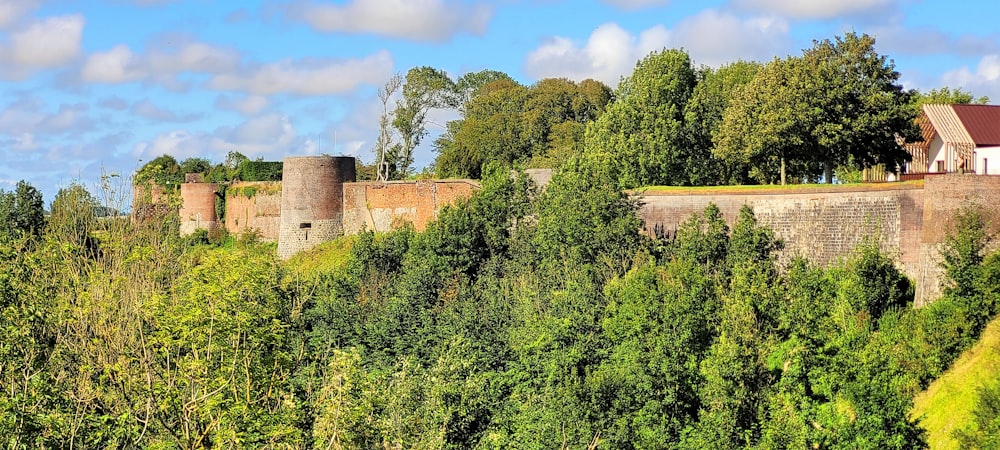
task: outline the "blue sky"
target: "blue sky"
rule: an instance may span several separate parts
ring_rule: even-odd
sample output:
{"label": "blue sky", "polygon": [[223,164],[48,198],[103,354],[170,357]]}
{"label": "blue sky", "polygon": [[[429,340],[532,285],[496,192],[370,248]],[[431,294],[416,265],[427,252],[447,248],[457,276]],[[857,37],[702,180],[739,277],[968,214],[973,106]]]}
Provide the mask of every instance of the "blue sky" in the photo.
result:
{"label": "blue sky", "polygon": [[[599,0],[575,1],[543,0],[296,0],[220,1],[198,0],[0,0],[0,189],[10,190],[22,178],[42,190],[49,202],[59,188],[77,180],[92,188],[103,171],[127,174],[158,155],[170,154],[180,159],[198,155],[219,163],[230,150],[269,160],[304,154],[347,154],[371,161],[379,108],[375,90],[392,75],[422,64],[443,69],[453,76],[484,69],[502,70],[527,85],[545,77],[595,78],[614,86],[647,52],[671,46],[687,49],[696,63],[714,66],[739,59],[762,60],[798,53],[813,41],[853,31],[875,35],[877,50],[893,59],[905,85],[911,88],[958,87],[1000,101],[1000,34],[995,24],[1000,8],[995,0]],[[432,162],[434,154],[428,145],[416,153],[417,167]]]}

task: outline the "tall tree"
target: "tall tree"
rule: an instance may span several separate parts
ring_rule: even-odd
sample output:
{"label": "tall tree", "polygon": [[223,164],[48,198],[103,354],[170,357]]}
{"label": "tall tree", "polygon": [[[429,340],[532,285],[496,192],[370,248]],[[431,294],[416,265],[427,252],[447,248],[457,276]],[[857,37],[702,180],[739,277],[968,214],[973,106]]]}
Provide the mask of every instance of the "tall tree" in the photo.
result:
{"label": "tall tree", "polygon": [[712,135],[718,131],[724,113],[731,103],[737,91],[752,80],[762,67],[761,63],[740,61],[714,69],[704,69],[700,79],[684,109],[685,135],[689,150],[687,170],[692,185],[703,185],[741,183],[745,181],[745,168],[741,165],[728,166],[712,155]]}
{"label": "tall tree", "polygon": [[394,143],[394,135],[391,125],[393,121],[393,112],[389,110],[389,102],[402,85],[403,79],[399,74],[395,74],[379,89],[377,94],[382,107],[382,111],[379,121],[379,134],[374,147],[374,151],[376,155],[377,169],[376,181],[388,181],[395,172],[395,158],[398,153],[398,144]]}
{"label": "tall tree", "polygon": [[13,234],[19,234],[37,237],[41,235],[45,228],[44,204],[41,192],[22,179],[17,184],[14,191],[8,193],[0,190],[0,233]]}
{"label": "tall tree", "polygon": [[392,121],[393,127],[399,132],[401,140],[397,160],[397,170],[400,176],[405,177],[410,173],[413,160],[413,152],[427,134],[427,115],[433,109],[451,107],[455,107],[455,84],[443,70],[423,66],[410,69],[407,73],[402,88],[402,98],[397,101]]}
{"label": "tall tree", "polygon": [[449,123],[448,132],[436,142],[439,155],[436,163],[439,176],[448,177],[463,177],[480,178],[482,164],[492,159],[507,163],[522,159],[530,155],[530,148],[524,135],[521,116],[527,97],[527,88],[513,81],[501,79],[487,84],[479,88],[477,95],[465,104],[463,119]]}
{"label": "tall tree", "polygon": [[917,91],[912,99],[915,107],[919,110],[920,106],[927,104],[988,104],[990,100],[988,96],[983,96],[976,98],[971,92],[965,91],[960,88],[952,89],[948,87],[934,88],[926,92]]}
{"label": "tall tree", "polygon": [[834,40],[817,41],[801,56],[772,61],[745,86],[725,113],[715,140],[715,155],[728,162],[749,164],[751,177],[762,183],[785,182],[788,175],[798,178],[816,178],[824,174],[828,182],[832,182],[833,169],[839,166],[849,166],[860,169],[882,164],[889,170],[895,170],[910,157],[897,142],[897,138],[916,139],[919,131],[913,122],[914,110],[909,105],[913,94],[898,85],[899,74],[891,61],[874,51],[874,37],[850,33]]}
{"label": "tall tree", "polygon": [[656,184],[681,185],[691,184],[685,169],[689,161],[683,133],[684,108],[697,82],[696,74],[687,53],[681,50],[665,50],[648,55],[640,61],[630,76],[622,80],[615,94],[616,99],[599,119],[588,127],[586,137],[587,160],[592,165],[605,167],[617,181],[619,187],[628,188]]}

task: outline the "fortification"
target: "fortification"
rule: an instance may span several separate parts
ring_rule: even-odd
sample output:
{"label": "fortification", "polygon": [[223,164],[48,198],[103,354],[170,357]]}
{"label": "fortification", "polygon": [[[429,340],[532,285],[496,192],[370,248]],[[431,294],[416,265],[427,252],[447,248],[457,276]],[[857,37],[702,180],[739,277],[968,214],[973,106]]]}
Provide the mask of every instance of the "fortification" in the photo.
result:
{"label": "fortification", "polygon": [[[941,263],[940,246],[954,229],[954,218],[962,208],[976,208],[984,217],[990,228],[989,232],[996,234],[1000,231],[1000,188],[1000,176],[992,175],[949,175],[927,177],[925,183],[925,201],[923,211],[923,226],[918,232],[921,237],[919,247],[919,263],[916,273],[911,276],[917,281],[917,298],[925,303],[938,298],[941,294],[940,283],[944,275]],[[995,250],[998,243],[994,242],[994,246],[987,250]]]}
{"label": "fortification", "polygon": [[[760,224],[770,227],[787,245],[778,256],[781,263],[800,255],[823,266],[847,256],[857,245],[874,236],[884,252],[897,260],[901,268],[916,284],[916,304],[920,306],[939,297],[942,278],[940,246],[953,230],[953,218],[962,207],[978,207],[993,227],[993,233],[1000,229],[1000,175],[931,175],[920,181],[849,186],[734,187],[651,190],[634,194],[641,204],[639,213],[648,234],[672,235],[689,217],[714,202],[731,226],[743,205],[752,207]],[[286,258],[344,234],[353,234],[362,230],[387,231],[409,221],[420,231],[437,216],[443,207],[472,195],[479,185],[471,180],[355,182],[355,158],[348,157],[313,156],[285,158],[282,183],[233,183],[227,192],[225,227],[231,232],[255,230],[266,240],[278,239],[278,257]],[[200,228],[211,229],[218,225],[215,209],[219,184],[188,181],[181,186],[181,234],[189,234]],[[149,186],[137,187],[137,197],[167,197]],[[533,178],[542,186],[548,179],[548,173],[532,173]]]}
{"label": "fortification", "polygon": [[786,245],[778,260],[784,262],[801,255],[816,264],[825,265],[847,256],[858,244],[874,236],[884,252],[897,260],[903,272],[915,281],[915,304],[922,306],[940,297],[943,272],[940,266],[940,247],[949,233],[953,232],[953,217],[962,207],[977,207],[993,225],[994,231],[1000,230],[1000,210],[991,205],[1000,204],[1000,176],[964,175],[929,176],[922,182],[889,183],[860,186],[809,186],[755,190],[725,189],[695,189],[675,191],[649,191],[638,196],[642,204],[640,212],[647,233],[671,234],[694,213],[702,211],[710,202],[717,205],[731,226],[744,203],[752,207],[759,222],[773,229]]}
{"label": "fortification", "polygon": [[235,234],[254,233],[262,240],[267,241],[274,241],[278,240],[281,217],[281,203],[282,186],[281,182],[235,182],[227,187],[225,197],[225,213],[224,217],[226,230]]}
{"label": "fortification", "polygon": [[191,182],[181,183],[180,190],[182,204],[179,211],[180,223],[180,228],[179,232],[181,236],[190,235],[199,229],[212,230],[218,226],[218,222],[216,210],[216,201],[219,185],[215,183]]}
{"label": "fortification", "polygon": [[330,240],[343,233],[342,221],[343,215],[343,184],[355,181],[355,159],[351,157],[307,156],[305,157],[288,157],[284,159],[282,182],[281,215],[278,237],[278,257],[287,258],[298,252],[307,250],[319,244]]}
{"label": "fortification", "polygon": [[349,183],[344,185],[344,210],[343,225],[345,234],[354,234],[362,230],[377,231],[388,231],[405,222],[412,223],[417,230],[423,230],[429,222],[435,219],[442,208],[461,198],[468,198],[479,187],[478,183],[468,180],[425,180],[419,181],[366,182]]}

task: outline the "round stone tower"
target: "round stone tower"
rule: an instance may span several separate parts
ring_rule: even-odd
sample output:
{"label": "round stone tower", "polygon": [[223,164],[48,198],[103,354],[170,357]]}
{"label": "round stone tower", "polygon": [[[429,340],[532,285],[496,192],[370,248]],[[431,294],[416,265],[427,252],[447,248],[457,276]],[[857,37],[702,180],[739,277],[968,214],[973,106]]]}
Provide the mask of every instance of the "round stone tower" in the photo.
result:
{"label": "round stone tower", "polygon": [[219,190],[219,185],[215,183],[188,182],[180,185],[182,204],[179,211],[180,221],[180,227],[179,232],[181,236],[187,236],[199,229],[212,230],[219,226],[216,211],[216,195]]}
{"label": "round stone tower", "polygon": [[343,200],[343,183],[355,181],[355,159],[351,157],[307,156],[285,158],[283,163],[282,182],[281,215],[278,240],[278,256],[283,259],[332,239],[342,234]]}

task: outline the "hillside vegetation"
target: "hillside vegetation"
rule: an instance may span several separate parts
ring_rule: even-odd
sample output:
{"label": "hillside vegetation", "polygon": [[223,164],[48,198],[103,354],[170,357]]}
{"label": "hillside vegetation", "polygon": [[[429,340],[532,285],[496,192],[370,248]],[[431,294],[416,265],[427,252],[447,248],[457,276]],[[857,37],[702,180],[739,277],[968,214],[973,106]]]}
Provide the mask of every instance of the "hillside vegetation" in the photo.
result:
{"label": "hillside vegetation", "polygon": [[[46,218],[40,193],[24,181],[0,196],[0,441],[7,448],[68,448],[579,449],[776,449],[781,448],[926,449],[927,432],[911,414],[913,399],[975,343],[998,309],[1000,255],[984,252],[992,236],[976,209],[960,214],[944,248],[945,296],[925,308],[913,309],[913,286],[873,239],[833,266],[819,268],[800,258],[780,267],[774,254],[783,244],[744,207],[730,229],[714,204],[689,218],[666,240],[642,235],[636,201],[621,190],[640,186],[801,183],[821,179],[857,180],[863,168],[896,168],[908,158],[896,139],[914,137],[918,93],[901,88],[891,60],[874,52],[874,38],[852,34],[816,43],[800,55],[763,64],[739,62],[716,69],[696,69],[683,49],[648,54],[613,92],[601,83],[542,80],[528,88],[493,70],[451,78],[441,70],[416,68],[383,89],[377,165],[358,170],[381,179],[411,176],[412,151],[425,136],[429,109],[453,108],[458,116],[435,142],[438,175],[481,177],[481,190],[442,211],[421,233],[408,226],[386,233],[363,232],[280,262],[272,244],[214,231],[178,237],[179,219],[168,207],[149,207],[133,218],[99,218],[94,212],[109,205],[76,183],[58,192]],[[277,180],[280,163],[250,160],[234,151],[220,166],[196,157],[179,162],[166,155],[140,168],[135,179],[147,197],[178,203],[176,187],[190,170],[210,181]],[[958,435],[964,446],[989,446],[1000,424],[1000,387],[981,390],[969,426]],[[512,176],[518,166],[558,167],[547,188],[539,192],[524,175]],[[391,94],[401,89],[402,96],[390,114]]]}
{"label": "hillside vegetation", "polygon": [[975,426],[974,413],[977,401],[981,399],[980,388],[995,384],[1000,380],[1000,320],[993,320],[985,329],[979,341],[971,348],[960,355],[949,370],[915,397],[913,410],[911,416],[920,420],[920,424],[928,430],[928,443],[935,449],[959,449],[964,447],[952,434],[956,431]]}
{"label": "hillside vegetation", "polygon": [[4,194],[6,232],[0,235],[0,309],[4,338],[0,351],[0,433],[9,447],[298,448],[925,448],[927,434],[910,414],[913,396],[946,370],[959,353],[973,344],[996,309],[1000,259],[985,255],[985,224],[973,211],[962,215],[944,253],[949,281],[945,296],[928,308],[912,309],[912,285],[872,241],[832,268],[816,267],[800,260],[779,268],[773,252],[782,246],[746,207],[730,230],[714,205],[688,219],[670,241],[641,236],[635,203],[605,174],[571,160],[541,193],[500,165],[486,166],[481,191],[447,209],[421,233],[407,227],[385,234],[364,233],[328,244],[286,262],[276,260],[274,246],[247,237],[200,234],[178,239],[176,216],[144,222],[85,219],[97,201],[79,185],[59,191],[49,219],[35,214],[35,190]]}

